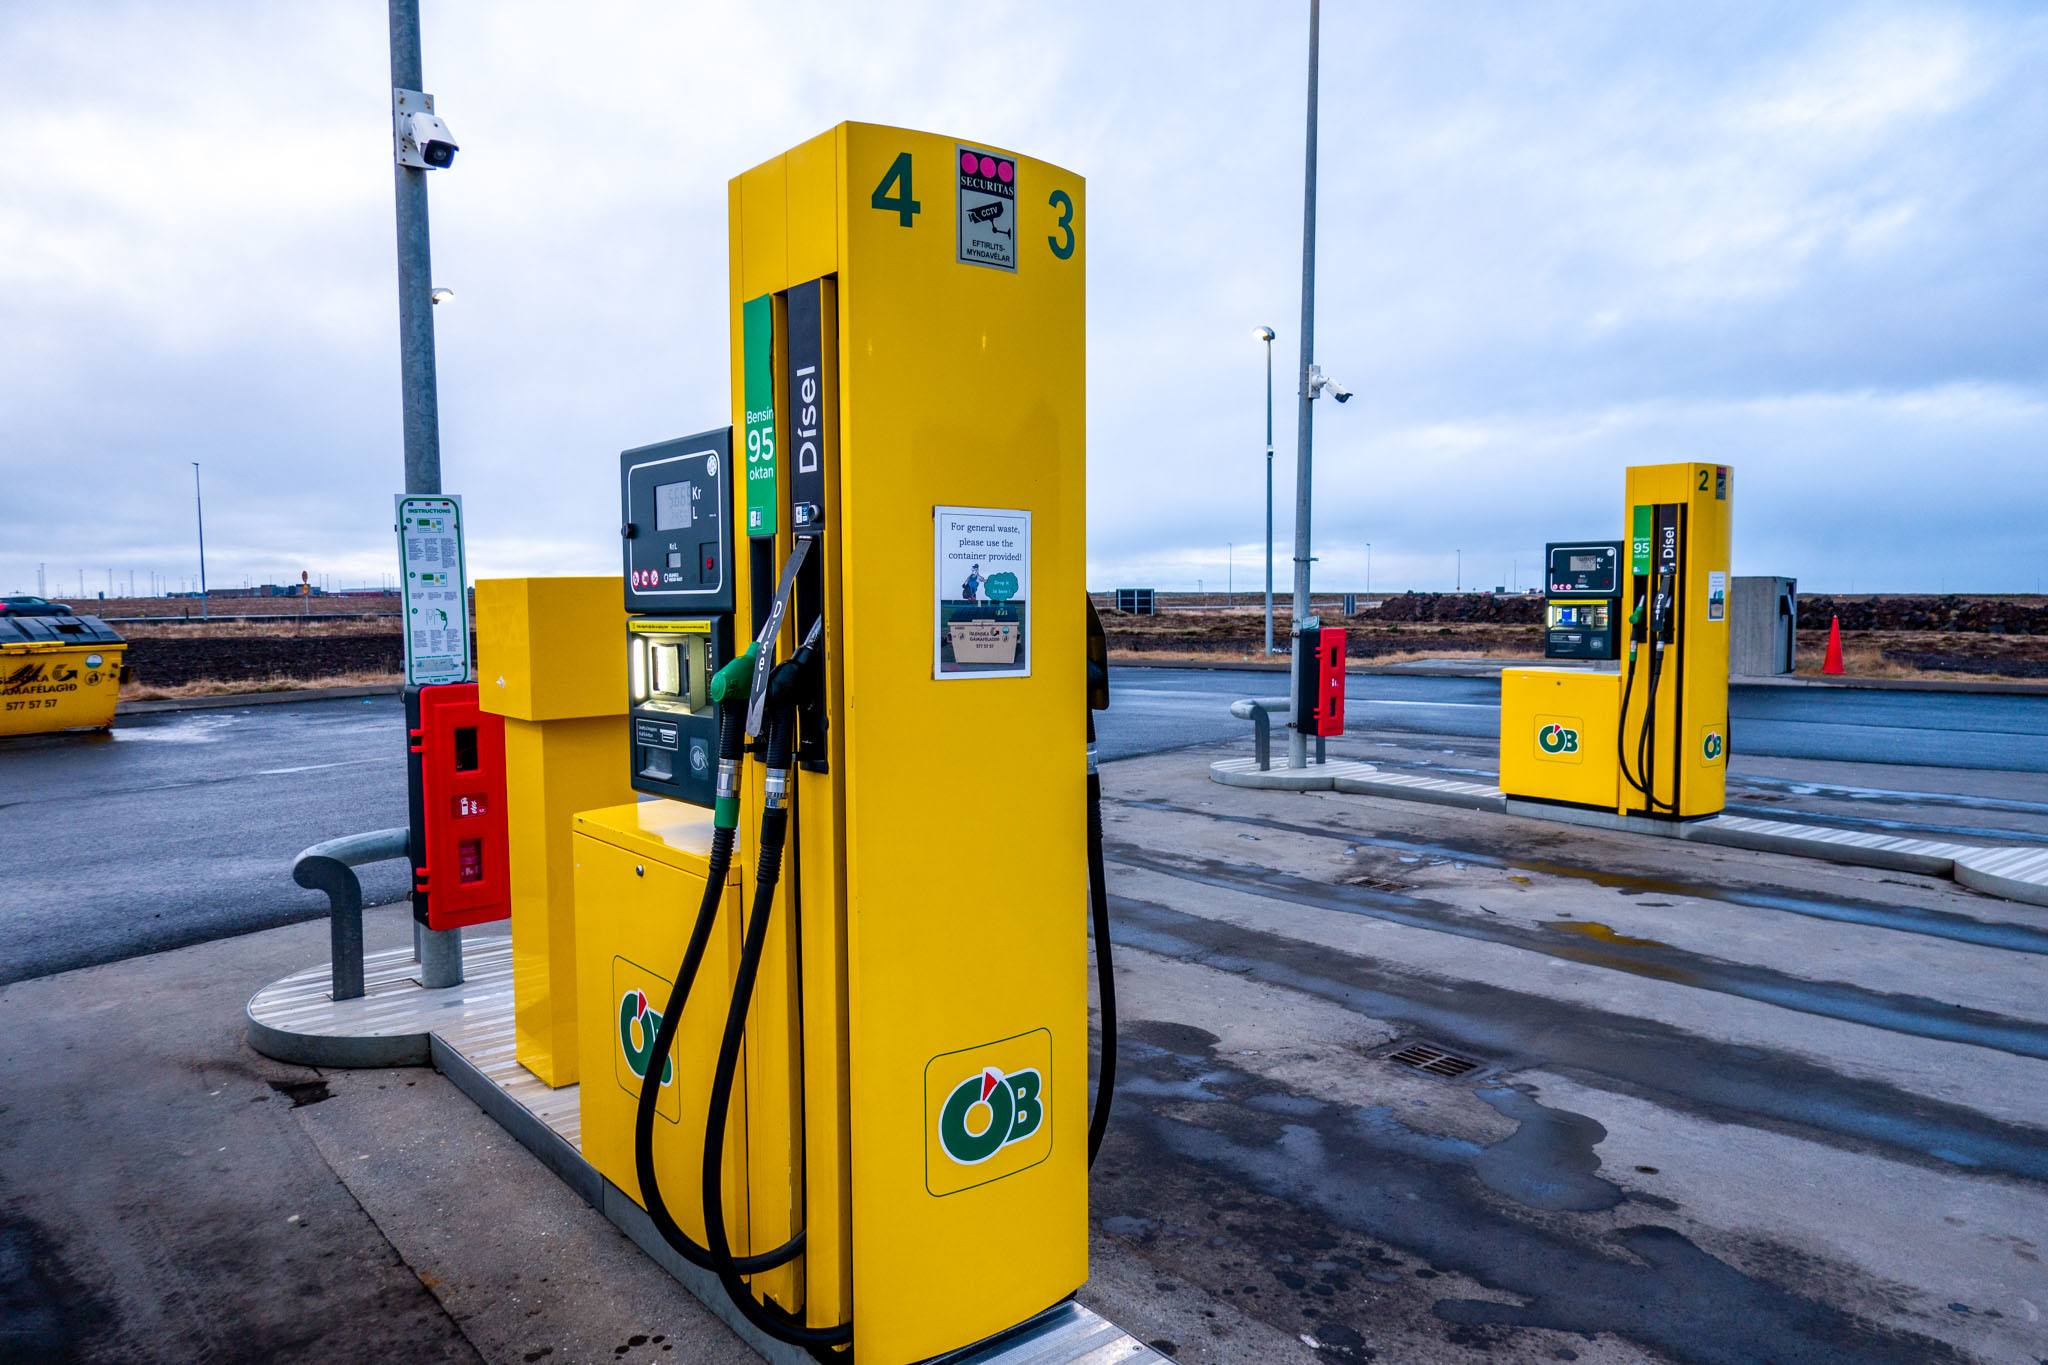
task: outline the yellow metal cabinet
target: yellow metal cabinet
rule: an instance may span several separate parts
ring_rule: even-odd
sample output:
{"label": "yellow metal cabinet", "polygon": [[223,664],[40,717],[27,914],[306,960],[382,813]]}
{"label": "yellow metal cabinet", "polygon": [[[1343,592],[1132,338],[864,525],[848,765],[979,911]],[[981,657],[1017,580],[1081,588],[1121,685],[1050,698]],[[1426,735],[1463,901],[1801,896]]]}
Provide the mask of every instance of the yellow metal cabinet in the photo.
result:
{"label": "yellow metal cabinet", "polygon": [[[573,851],[575,896],[580,927],[576,953],[581,1079],[579,1094],[582,1154],[609,1182],[643,1205],[634,1154],[634,1119],[645,1063],[703,894],[712,830],[710,811],[669,801],[648,801],[583,812],[574,817]],[[726,905],[704,957],[698,984],[680,1022],[655,1119],[655,1164],[665,1202],[678,1225],[700,1245],[705,1235],[700,1196],[706,1101],[740,944],[736,872],[728,878]],[[732,1108],[724,1204],[733,1247],[747,1248],[745,1081],[741,1078]]]}
{"label": "yellow metal cabinet", "polygon": [[551,1087],[578,1082],[576,924],[571,859],[571,819],[576,812],[632,800],[627,739],[625,657],[616,644],[624,617],[621,579],[615,576],[480,579],[476,586],[480,708],[506,718],[507,809],[511,875],[516,1051],[518,1061]]}
{"label": "yellow metal cabinet", "polygon": [[1500,784],[1505,794],[1612,809],[1617,799],[1616,740],[1620,680],[1616,674],[1549,668],[1504,669],[1501,676]]}

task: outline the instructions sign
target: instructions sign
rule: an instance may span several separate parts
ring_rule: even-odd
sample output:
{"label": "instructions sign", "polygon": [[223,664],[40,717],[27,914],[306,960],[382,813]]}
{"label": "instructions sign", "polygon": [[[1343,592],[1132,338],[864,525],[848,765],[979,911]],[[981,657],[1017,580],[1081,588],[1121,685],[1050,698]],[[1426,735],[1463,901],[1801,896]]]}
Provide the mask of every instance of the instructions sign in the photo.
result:
{"label": "instructions sign", "polygon": [[776,489],[777,436],[772,363],[773,315],[771,296],[763,296],[743,304],[744,443],[744,501],[746,509],[746,533],[751,537],[773,536],[778,528]]}
{"label": "instructions sign", "polygon": [[935,600],[934,676],[939,679],[1030,676],[1030,641],[1028,621],[1030,581],[1031,514],[1026,511],[946,506],[934,507],[935,547]]}
{"label": "instructions sign", "polygon": [[1727,596],[1727,572],[1722,570],[1710,570],[1708,574],[1708,607],[1707,616],[1709,621],[1719,621],[1725,619]]}
{"label": "instructions sign", "polygon": [[961,146],[957,147],[959,182],[958,205],[958,258],[959,262],[1016,271],[1016,161],[1004,155]]}
{"label": "instructions sign", "polygon": [[469,681],[471,675],[469,615],[459,496],[450,495],[399,495],[395,499],[400,553],[407,683],[418,685]]}

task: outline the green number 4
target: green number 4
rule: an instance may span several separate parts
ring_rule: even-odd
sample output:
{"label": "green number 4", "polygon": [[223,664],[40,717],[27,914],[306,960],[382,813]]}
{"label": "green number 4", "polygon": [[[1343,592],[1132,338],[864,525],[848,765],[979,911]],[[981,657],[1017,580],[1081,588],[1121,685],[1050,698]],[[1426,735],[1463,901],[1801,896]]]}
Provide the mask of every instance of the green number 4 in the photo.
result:
{"label": "green number 4", "polygon": [[884,176],[871,195],[871,206],[877,210],[897,212],[901,228],[913,227],[913,217],[921,211],[921,205],[913,196],[911,155],[907,151],[897,154]]}

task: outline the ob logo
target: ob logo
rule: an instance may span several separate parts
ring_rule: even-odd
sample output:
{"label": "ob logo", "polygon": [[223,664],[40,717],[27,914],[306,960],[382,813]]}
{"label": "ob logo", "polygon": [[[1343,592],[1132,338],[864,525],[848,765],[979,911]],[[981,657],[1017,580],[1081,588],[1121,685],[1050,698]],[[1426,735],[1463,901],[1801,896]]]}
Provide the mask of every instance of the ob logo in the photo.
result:
{"label": "ob logo", "polygon": [[1704,733],[1702,748],[1705,759],[1711,761],[1721,758],[1724,748],[1724,741],[1722,735],[1717,731],[1709,730]]}
{"label": "ob logo", "polygon": [[1005,1147],[1028,1138],[1039,1131],[1045,1120],[1041,1075],[1035,1068],[1008,1072],[989,1066],[959,1082],[949,1093],[939,1114],[938,1139],[944,1154],[962,1166],[977,1165],[990,1159]]}
{"label": "ob logo", "polygon": [[[618,1020],[619,1037],[627,1065],[635,1077],[644,1078],[653,1053],[655,1036],[662,1022],[662,1015],[649,1006],[646,995],[638,989],[628,989],[621,997]],[[674,1060],[672,1052],[664,1061],[660,1083],[662,1087],[671,1086],[674,1080]]]}
{"label": "ob logo", "polygon": [[1538,738],[1539,746],[1545,754],[1558,755],[1577,752],[1579,747],[1579,735],[1577,730],[1555,723],[1539,727]]}

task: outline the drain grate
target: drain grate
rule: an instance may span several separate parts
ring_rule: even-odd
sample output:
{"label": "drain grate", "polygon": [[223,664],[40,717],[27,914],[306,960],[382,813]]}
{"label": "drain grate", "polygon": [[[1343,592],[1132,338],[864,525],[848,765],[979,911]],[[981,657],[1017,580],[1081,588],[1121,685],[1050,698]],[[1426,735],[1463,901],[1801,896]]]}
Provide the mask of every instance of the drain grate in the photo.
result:
{"label": "drain grate", "polygon": [[1422,1044],[1411,1044],[1392,1054],[1388,1060],[1436,1076],[1455,1079],[1478,1069],[1481,1062]]}

